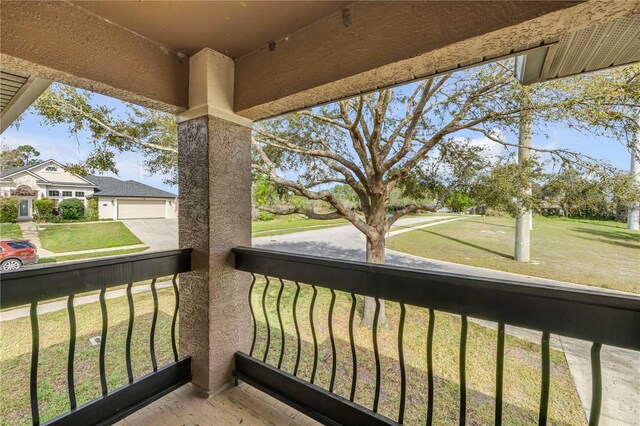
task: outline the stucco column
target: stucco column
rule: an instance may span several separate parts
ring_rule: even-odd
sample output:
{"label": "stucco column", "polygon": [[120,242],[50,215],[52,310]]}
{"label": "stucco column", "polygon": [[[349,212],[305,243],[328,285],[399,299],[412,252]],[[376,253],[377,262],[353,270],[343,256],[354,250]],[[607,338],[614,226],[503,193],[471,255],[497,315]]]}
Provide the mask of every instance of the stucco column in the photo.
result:
{"label": "stucco column", "polygon": [[249,351],[251,335],[251,320],[247,297],[250,284],[250,275],[234,270],[231,248],[251,244],[251,122],[233,114],[233,61],[229,58],[207,48],[190,59],[190,110],[178,118],[179,178],[180,201],[179,212],[179,247],[193,247],[193,271],[181,276],[180,337],[180,354],[192,356],[193,385],[208,395],[214,394],[231,381],[233,355],[237,350]]}

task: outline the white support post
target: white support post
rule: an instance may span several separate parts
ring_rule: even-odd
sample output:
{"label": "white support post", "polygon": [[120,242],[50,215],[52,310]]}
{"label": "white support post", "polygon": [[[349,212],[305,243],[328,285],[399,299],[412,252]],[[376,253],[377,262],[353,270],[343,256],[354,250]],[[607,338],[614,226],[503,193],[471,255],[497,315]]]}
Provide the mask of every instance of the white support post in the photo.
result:
{"label": "white support post", "polygon": [[[631,156],[630,173],[635,184],[640,186],[640,159],[639,161],[640,153],[640,108],[638,108],[638,118],[637,122],[639,127],[636,134],[635,146],[631,150]],[[627,229],[630,230],[636,231],[640,230],[640,203],[636,201],[631,203],[628,208],[627,223]]]}
{"label": "white support post", "polygon": [[[530,210],[521,208],[516,217],[515,236],[515,244],[514,257],[516,261],[525,262],[530,262],[530,232],[532,228],[532,215]],[[523,110],[520,114],[519,139],[518,158],[519,163],[523,163],[531,158],[531,116],[529,110]],[[527,195],[531,195],[532,191],[531,182],[529,182],[526,189]]]}

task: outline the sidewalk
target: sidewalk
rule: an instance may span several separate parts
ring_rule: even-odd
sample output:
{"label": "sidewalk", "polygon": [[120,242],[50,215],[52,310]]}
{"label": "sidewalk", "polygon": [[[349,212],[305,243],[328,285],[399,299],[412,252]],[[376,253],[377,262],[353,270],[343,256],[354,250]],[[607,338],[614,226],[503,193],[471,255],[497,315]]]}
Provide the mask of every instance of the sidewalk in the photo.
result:
{"label": "sidewalk", "polygon": [[138,248],[144,248],[148,247],[144,244],[138,244],[134,245],[122,246],[86,250],[67,252],[63,252],[55,253],[42,249],[42,252],[40,248],[38,249],[39,253],[45,252],[47,254],[41,254],[39,258],[55,257],[75,255],[104,252],[133,249]]}
{"label": "sidewalk", "polygon": [[44,257],[53,255],[52,252],[42,248],[40,240],[38,235],[37,226],[34,222],[30,221],[24,222],[18,222],[20,227],[23,238],[27,239],[36,246],[38,253],[40,257]]}
{"label": "sidewalk", "polygon": [[[30,306],[20,308],[0,312],[0,322],[8,321],[30,316]],[[47,303],[39,304],[37,308],[38,315],[67,309],[67,299]],[[99,294],[96,293],[91,295],[83,296],[74,299],[74,307],[90,303],[94,303],[99,301]],[[126,289],[107,291],[104,296],[107,300],[126,296]],[[150,285],[141,285],[132,287],[132,294],[147,292],[151,290]],[[172,281],[156,282],[156,289],[161,289],[172,286]]]}

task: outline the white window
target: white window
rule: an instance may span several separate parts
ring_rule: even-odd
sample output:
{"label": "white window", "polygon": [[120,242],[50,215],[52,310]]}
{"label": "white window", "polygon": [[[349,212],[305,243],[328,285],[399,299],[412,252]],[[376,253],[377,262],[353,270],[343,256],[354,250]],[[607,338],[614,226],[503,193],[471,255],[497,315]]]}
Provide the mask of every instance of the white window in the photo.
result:
{"label": "white window", "polygon": [[58,170],[58,168],[54,166],[49,166],[45,168],[45,171],[53,172],[57,172]]}
{"label": "white window", "polygon": [[75,194],[76,197],[84,197],[85,194],[84,191],[76,191]]}
{"label": "white window", "polygon": [[65,197],[71,197],[73,196],[73,192],[71,191],[62,191],[62,196]]}
{"label": "white window", "polygon": [[51,190],[47,192],[50,197],[56,197],[60,196],[60,192],[57,190]]}

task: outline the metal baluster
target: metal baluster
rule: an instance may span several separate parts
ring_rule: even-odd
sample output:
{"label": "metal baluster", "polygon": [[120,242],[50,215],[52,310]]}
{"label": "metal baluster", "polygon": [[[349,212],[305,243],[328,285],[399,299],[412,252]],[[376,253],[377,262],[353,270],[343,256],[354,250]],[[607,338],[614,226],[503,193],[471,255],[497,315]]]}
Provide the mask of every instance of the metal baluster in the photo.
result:
{"label": "metal baluster", "polygon": [[282,279],[279,279],[281,285],[279,291],[277,299],[277,314],[280,328],[281,336],[281,341],[280,354],[278,364],[278,369],[280,369],[282,364],[284,354],[285,346],[285,335],[284,328],[281,316],[281,298],[284,288],[284,283]]}
{"label": "metal baluster", "polygon": [[600,352],[602,345],[599,343],[593,343],[591,350],[592,389],[592,399],[589,420],[589,426],[597,426],[599,423],[601,409],[602,395],[602,378],[601,369]]}
{"label": "metal baluster", "polygon": [[257,337],[257,323],[254,309],[252,303],[252,295],[254,287],[256,280],[255,274],[251,273],[252,279],[251,285],[249,291],[248,298],[248,302],[251,314],[253,326],[253,337],[251,347],[249,354],[250,356],[254,356],[253,355]]}
{"label": "metal baluster", "polygon": [[377,337],[378,325],[380,310],[380,300],[377,298],[375,298],[376,305],[374,314],[372,335],[376,372],[376,377],[374,399],[373,406],[372,410],[377,413],[379,401],[381,380],[381,373],[380,360]]}
{"label": "metal baluster", "polygon": [[355,395],[357,380],[357,358],[355,342],[354,337],[354,320],[356,309],[356,297],[354,293],[351,293],[352,302],[349,320],[349,335],[351,348],[352,362],[352,370],[353,372],[351,389],[350,394],[350,401],[353,402]]}
{"label": "metal baluster", "polygon": [[157,362],[155,352],[155,331],[157,322],[158,310],[158,301],[156,287],[156,278],[153,278],[151,284],[151,288],[153,299],[154,304],[154,308],[151,327],[150,342],[150,352],[152,364],[153,371],[157,373]]}
{"label": "metal baluster", "polygon": [[317,294],[317,289],[312,284],[313,294],[310,307],[310,311],[309,316],[313,342],[314,352],[313,365],[310,380],[312,384],[314,383],[317,366],[318,356],[318,350],[317,339],[314,324],[313,314],[314,310],[314,306]]}
{"label": "metal baluster", "polygon": [[328,315],[328,328],[331,346],[332,348],[332,368],[329,388],[329,392],[333,392],[335,381],[336,369],[337,365],[336,356],[336,348],[333,331],[333,311],[336,299],[336,295],[334,289],[330,289],[331,295],[331,300]]}
{"label": "metal baluster", "polygon": [[175,305],[173,317],[172,321],[171,332],[172,348],[174,357],[174,361],[177,362],[179,357],[177,348],[176,333],[176,327],[179,309],[180,302],[178,285],[177,284],[177,274],[174,274],[172,281],[175,298]]}
{"label": "metal baluster", "polygon": [[495,410],[495,420],[494,422],[496,426],[500,426],[502,423],[503,387],[504,354],[505,334],[505,323],[498,323],[498,330],[497,353],[496,376],[496,387]]}
{"label": "metal baluster", "polygon": [[266,282],[263,293],[262,300],[262,304],[263,312],[266,324],[267,332],[267,341],[265,351],[263,357],[263,362],[266,362],[270,345],[271,336],[270,333],[270,326],[266,308],[266,297],[269,285],[269,278],[265,275]]}
{"label": "metal baluster", "polygon": [[108,391],[106,376],[105,363],[105,354],[107,334],[108,325],[108,321],[106,303],[105,298],[106,288],[102,288],[100,292],[99,298],[101,310],[102,320],[102,325],[101,338],[99,359],[99,363],[100,381],[101,385],[102,395],[106,395]]}
{"label": "metal baluster", "polygon": [[542,375],[541,392],[539,418],[539,425],[546,425],[547,419],[550,378],[550,362],[549,343],[550,337],[549,332],[545,331],[542,335]]}
{"label": "metal baluster", "polygon": [[461,316],[461,334],[459,354],[460,382],[460,408],[459,425],[462,426],[466,424],[466,347],[468,324],[468,320],[466,315]]}
{"label": "metal baluster", "polygon": [[294,365],[293,375],[296,376],[298,371],[301,352],[301,338],[298,325],[297,318],[297,302],[300,291],[300,285],[296,280],[296,292],[294,296],[293,303],[293,319],[296,333],[297,341],[297,348],[295,366]]}
{"label": "metal baluster", "polygon": [[31,370],[30,373],[30,400],[33,425],[39,425],[40,423],[38,401],[38,392],[37,387],[38,377],[39,341],[39,330],[37,314],[37,301],[30,304],[30,319],[31,323],[32,345]]}
{"label": "metal baluster", "polygon": [[400,371],[400,401],[398,419],[398,423],[402,424],[404,417],[406,393],[406,376],[404,356],[403,343],[404,325],[406,314],[406,309],[404,303],[400,303],[400,314],[398,334],[398,348]]}
{"label": "metal baluster", "polygon": [[133,374],[131,356],[131,344],[134,322],[135,315],[133,299],[131,289],[132,291],[132,283],[129,283],[127,287],[126,292],[128,302],[129,314],[129,320],[126,341],[125,353],[127,373],[128,377],[128,382],[133,383],[134,378]]}
{"label": "metal baluster", "polygon": [[427,363],[428,385],[427,417],[426,424],[428,426],[432,426],[433,414],[434,390],[433,367],[433,339],[435,320],[435,315],[433,309],[429,309],[429,319],[427,341]]}
{"label": "metal baluster", "polygon": [[75,409],[77,405],[76,401],[74,375],[74,362],[76,338],[76,323],[74,305],[74,296],[73,294],[68,297],[67,304],[69,319],[70,333],[69,344],[68,359],[67,372],[68,390],[70,406],[71,410]]}

